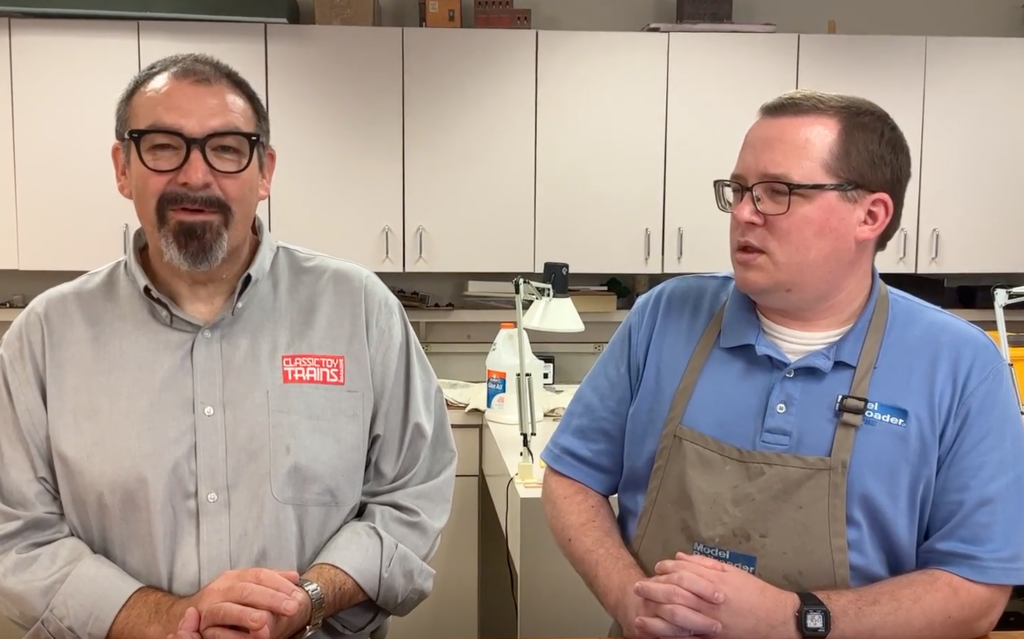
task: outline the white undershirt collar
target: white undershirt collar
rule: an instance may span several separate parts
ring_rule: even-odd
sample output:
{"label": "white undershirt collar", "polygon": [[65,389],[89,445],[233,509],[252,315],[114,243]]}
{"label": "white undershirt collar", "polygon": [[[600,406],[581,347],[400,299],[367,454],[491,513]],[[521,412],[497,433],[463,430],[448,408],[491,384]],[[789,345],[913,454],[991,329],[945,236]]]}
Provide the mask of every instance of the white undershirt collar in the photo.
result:
{"label": "white undershirt collar", "polygon": [[801,331],[788,328],[775,323],[769,320],[757,310],[757,315],[762,331],[768,340],[777,346],[791,361],[795,361],[808,354],[825,348],[835,343],[852,328],[853,324],[837,329],[826,331]]}

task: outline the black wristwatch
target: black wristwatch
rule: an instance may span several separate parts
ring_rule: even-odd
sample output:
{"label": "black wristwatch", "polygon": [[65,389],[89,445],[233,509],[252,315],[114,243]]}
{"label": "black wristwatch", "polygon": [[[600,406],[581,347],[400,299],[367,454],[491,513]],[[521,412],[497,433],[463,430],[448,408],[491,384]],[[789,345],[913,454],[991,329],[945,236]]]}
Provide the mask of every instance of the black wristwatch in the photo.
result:
{"label": "black wristwatch", "polygon": [[806,639],[816,637],[827,637],[831,629],[831,623],[830,612],[821,599],[811,592],[798,592],[800,606],[797,613],[797,628],[802,638]]}

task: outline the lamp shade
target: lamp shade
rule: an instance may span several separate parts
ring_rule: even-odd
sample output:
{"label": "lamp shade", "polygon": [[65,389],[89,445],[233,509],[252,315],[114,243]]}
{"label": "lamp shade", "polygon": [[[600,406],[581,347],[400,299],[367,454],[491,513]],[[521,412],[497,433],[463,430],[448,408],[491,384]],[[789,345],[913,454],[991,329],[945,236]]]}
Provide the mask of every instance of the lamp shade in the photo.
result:
{"label": "lamp shade", "polygon": [[523,328],[544,332],[563,333],[584,332],[584,325],[570,297],[544,297],[539,300],[533,302],[523,317]]}

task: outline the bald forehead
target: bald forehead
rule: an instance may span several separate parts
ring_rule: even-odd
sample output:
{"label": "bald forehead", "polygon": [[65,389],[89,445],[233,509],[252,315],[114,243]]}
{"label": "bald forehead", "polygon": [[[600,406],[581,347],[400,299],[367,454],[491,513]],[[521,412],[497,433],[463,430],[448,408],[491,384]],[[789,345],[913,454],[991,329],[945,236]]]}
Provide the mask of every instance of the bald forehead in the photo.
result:
{"label": "bald forehead", "polygon": [[753,124],[744,138],[732,179],[749,182],[766,179],[781,179],[798,182],[820,181],[830,179],[827,166],[840,131],[839,123],[835,118],[815,115],[761,117]]}

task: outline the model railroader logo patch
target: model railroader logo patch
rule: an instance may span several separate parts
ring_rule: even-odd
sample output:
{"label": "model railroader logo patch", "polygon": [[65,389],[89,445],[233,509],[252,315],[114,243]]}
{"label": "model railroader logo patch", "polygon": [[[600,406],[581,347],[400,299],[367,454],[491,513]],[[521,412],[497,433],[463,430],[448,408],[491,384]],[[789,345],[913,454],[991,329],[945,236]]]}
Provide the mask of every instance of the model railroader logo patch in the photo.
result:
{"label": "model railroader logo patch", "polygon": [[345,385],[345,357],[341,355],[291,354],[282,356],[282,378],[284,384],[312,384]]}

